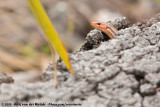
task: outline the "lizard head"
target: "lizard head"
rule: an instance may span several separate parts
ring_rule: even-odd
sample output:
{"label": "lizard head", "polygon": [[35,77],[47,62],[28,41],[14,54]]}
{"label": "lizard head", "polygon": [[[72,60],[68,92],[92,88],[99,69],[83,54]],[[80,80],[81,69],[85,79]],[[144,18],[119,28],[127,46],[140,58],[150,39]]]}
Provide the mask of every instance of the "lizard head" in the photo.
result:
{"label": "lizard head", "polygon": [[114,38],[112,37],[116,36],[117,32],[117,30],[111,25],[105,22],[92,22],[91,25],[96,28],[97,28],[106,34],[111,38]]}
{"label": "lizard head", "polygon": [[90,24],[94,27],[99,29],[103,31],[104,30],[106,29],[107,25],[107,23],[103,22],[93,22]]}

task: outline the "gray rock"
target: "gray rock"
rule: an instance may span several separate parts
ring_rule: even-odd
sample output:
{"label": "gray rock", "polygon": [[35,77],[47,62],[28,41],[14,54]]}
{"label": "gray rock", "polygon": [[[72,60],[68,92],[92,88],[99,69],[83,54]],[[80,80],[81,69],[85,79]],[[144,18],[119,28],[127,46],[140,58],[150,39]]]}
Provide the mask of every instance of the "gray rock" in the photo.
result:
{"label": "gray rock", "polygon": [[142,102],[143,106],[144,107],[160,107],[160,92],[156,93],[158,94],[152,96],[148,96],[144,97],[143,104]]}
{"label": "gray rock", "polygon": [[146,75],[145,78],[145,79],[153,85],[156,86],[159,84],[160,84],[160,73],[150,73]]}
{"label": "gray rock", "polygon": [[144,84],[140,86],[140,93],[144,96],[155,95],[156,93],[156,89],[153,85],[149,84]]}
{"label": "gray rock", "polygon": [[[117,35],[114,39],[110,40],[106,40],[104,36],[100,31],[96,30],[91,31],[88,35],[86,44],[82,47],[80,51],[70,54],[69,55],[72,65],[76,73],[74,76],[69,73],[66,68],[63,61],[58,60],[57,65],[58,70],[57,81],[58,82],[57,86],[53,86],[53,66],[51,62],[48,67],[42,75],[43,82],[33,83],[16,83],[11,85],[9,84],[2,84],[0,91],[0,102],[30,102],[41,101],[46,103],[50,102],[65,103],[80,103],[82,107],[89,107],[87,106],[96,107],[160,107],[159,100],[159,91],[155,89],[160,87],[159,81],[160,65],[160,47],[159,34],[160,24],[156,21],[160,19],[158,14],[157,18],[148,21],[142,24],[135,24],[134,26],[128,27],[128,22],[122,21],[122,23],[119,21],[117,25],[120,29]],[[116,21],[112,23],[117,23]]]}
{"label": "gray rock", "polygon": [[6,75],[5,73],[1,72],[0,73],[0,85],[3,83],[13,83],[14,82],[13,78]]}

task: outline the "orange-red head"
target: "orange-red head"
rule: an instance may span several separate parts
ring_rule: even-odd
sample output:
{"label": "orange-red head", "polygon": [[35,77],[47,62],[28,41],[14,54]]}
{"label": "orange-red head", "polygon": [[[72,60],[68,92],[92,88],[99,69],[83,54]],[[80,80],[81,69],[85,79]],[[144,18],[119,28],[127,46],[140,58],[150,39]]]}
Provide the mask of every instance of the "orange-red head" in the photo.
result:
{"label": "orange-red head", "polygon": [[105,33],[111,38],[112,38],[117,34],[117,30],[111,25],[105,22],[93,22],[90,24],[94,27],[99,29]]}
{"label": "orange-red head", "polygon": [[107,27],[108,24],[104,22],[91,22],[91,24],[92,26],[101,30],[103,30],[107,29],[108,25]]}

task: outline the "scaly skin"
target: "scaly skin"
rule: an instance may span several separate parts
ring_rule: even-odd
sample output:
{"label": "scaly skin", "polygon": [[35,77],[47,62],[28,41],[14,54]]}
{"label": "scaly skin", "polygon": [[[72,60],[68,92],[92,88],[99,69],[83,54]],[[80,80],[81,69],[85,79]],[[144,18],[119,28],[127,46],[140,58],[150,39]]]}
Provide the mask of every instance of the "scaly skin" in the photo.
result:
{"label": "scaly skin", "polygon": [[91,25],[96,28],[97,28],[102,31],[110,37],[111,39],[115,37],[118,31],[115,29],[117,28],[115,28],[111,25],[105,22],[92,22]]}

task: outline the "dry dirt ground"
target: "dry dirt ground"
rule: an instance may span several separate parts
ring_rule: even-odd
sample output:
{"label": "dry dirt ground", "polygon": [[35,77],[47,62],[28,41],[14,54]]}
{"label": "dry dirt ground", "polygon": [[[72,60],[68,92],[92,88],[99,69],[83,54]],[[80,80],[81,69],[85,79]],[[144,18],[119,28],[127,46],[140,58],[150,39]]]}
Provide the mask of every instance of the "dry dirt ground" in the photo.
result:
{"label": "dry dirt ground", "polygon": [[[58,60],[57,65],[59,71],[58,74],[58,82],[57,87],[53,86],[53,67],[51,62],[44,74],[41,75],[42,81],[40,82],[32,83],[16,82],[12,84],[1,84],[0,91],[0,102],[7,102],[12,103],[19,102],[34,103],[36,102],[48,104],[50,103],[57,104],[62,104],[58,107],[64,107],[63,103],[64,104],[73,104],[69,106],[75,107],[79,106],[84,107],[160,107],[160,14],[152,18],[139,23],[132,25],[130,25],[126,18],[119,18],[113,22],[110,22],[119,30],[117,35],[114,39],[110,40],[100,31],[96,29],[92,30],[86,37],[87,41],[78,52],[72,53],[70,55],[71,62],[76,72],[76,76],[72,76],[67,70],[61,60]],[[0,80],[3,80],[3,75]],[[38,105],[33,107],[39,107]]]}

